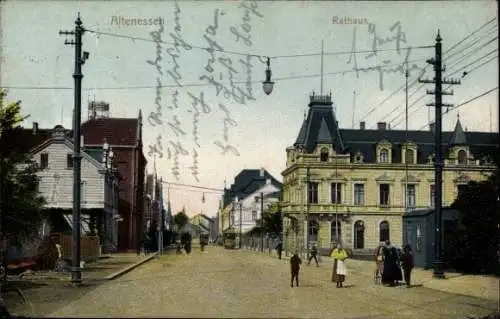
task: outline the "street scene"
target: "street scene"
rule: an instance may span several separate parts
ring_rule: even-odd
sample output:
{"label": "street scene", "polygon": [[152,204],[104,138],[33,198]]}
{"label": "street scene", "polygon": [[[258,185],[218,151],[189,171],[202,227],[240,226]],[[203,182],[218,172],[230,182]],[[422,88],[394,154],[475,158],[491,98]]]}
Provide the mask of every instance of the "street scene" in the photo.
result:
{"label": "street scene", "polygon": [[330,282],[332,261],[324,257],[319,267],[302,265],[299,287],[292,289],[289,285],[289,260],[279,260],[274,251],[272,256],[245,250],[225,250],[219,247],[209,246],[203,254],[198,247],[189,255],[167,254],[144,265],[112,282],[104,284],[80,298],[54,311],[50,316],[91,317],[101,316],[120,317],[201,317],[232,318],[237,317],[270,318],[411,318],[419,317],[434,318],[464,318],[469,315],[487,315],[497,308],[498,285],[493,278],[484,290],[486,294],[480,297],[471,295],[479,286],[470,286],[465,289],[457,282],[450,292],[426,288],[429,278],[422,274],[416,275],[414,287],[405,290],[404,286],[392,288],[374,284],[372,275],[375,263],[364,261],[347,261],[349,269],[344,290],[335,289],[334,283]]}
{"label": "street scene", "polygon": [[171,1],[157,2],[37,2],[1,1],[0,85],[0,317],[88,317],[345,318],[500,318],[500,172],[498,73],[498,2],[489,1],[449,2],[356,1]]}

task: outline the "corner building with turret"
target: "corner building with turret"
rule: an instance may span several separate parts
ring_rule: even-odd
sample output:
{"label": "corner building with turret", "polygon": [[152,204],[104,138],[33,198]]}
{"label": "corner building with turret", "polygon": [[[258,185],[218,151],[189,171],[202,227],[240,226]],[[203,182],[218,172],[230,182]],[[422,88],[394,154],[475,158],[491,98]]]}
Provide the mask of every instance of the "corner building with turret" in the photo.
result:
{"label": "corner building with turret", "polygon": [[[390,130],[385,123],[377,123],[377,130],[365,129],[365,123],[361,121],[359,129],[341,129],[333,111],[331,95],[310,95],[309,109],[294,144],[286,149],[286,168],[283,172],[283,199],[282,206],[284,247],[286,251],[304,251],[309,240],[309,248],[315,243],[324,254],[338,242],[356,254],[368,254],[382,241],[389,240],[397,246],[402,245],[402,216],[405,211],[434,207],[434,125],[424,131]],[[493,163],[493,156],[498,150],[498,133],[465,132],[458,118],[453,132],[442,132],[442,141],[444,165],[443,172],[443,206],[451,205],[464,185],[473,180],[477,181],[486,180],[496,168]]]}

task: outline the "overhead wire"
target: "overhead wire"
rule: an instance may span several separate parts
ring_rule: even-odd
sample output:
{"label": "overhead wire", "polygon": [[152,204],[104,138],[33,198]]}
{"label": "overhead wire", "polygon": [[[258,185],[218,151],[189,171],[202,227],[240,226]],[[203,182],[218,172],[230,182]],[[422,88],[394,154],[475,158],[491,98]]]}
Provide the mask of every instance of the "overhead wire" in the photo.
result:
{"label": "overhead wire", "polygon": [[[476,70],[490,62],[499,57],[497,56],[492,58],[478,66],[468,71],[467,73],[470,73]],[[427,93],[424,93],[415,101],[409,105],[409,109],[410,108],[425,97],[427,96]],[[423,105],[418,108],[411,110],[413,111],[409,114],[411,115],[415,113],[419,110],[425,106]],[[393,127],[397,126],[403,122],[403,118],[395,123],[393,123]],[[449,75],[453,75],[461,70],[458,70]],[[451,85],[444,89],[447,90],[449,89],[453,86]],[[392,121],[393,121],[400,116],[402,115],[400,113],[400,115],[392,119]],[[425,84],[426,83],[422,84],[425,85]]]}
{"label": "overhead wire", "polygon": [[[492,53],[488,53],[465,66],[453,72],[448,75],[449,76],[453,75],[466,68],[476,63],[480,60],[491,54]],[[424,92],[422,96],[418,98],[418,100],[410,104],[409,108],[419,101],[424,97],[427,95]],[[404,114],[403,110],[395,117],[390,121],[393,121],[395,120]],[[391,112],[391,114],[396,110],[400,109],[400,103],[398,106],[394,108]],[[419,89],[423,88],[426,84],[424,82],[419,88]],[[401,123],[403,121],[400,121],[393,125],[395,126]],[[478,68],[474,68],[467,73],[469,73]],[[492,40],[488,41],[488,43],[490,43],[496,39],[492,39]],[[489,62],[494,59],[494,58],[487,61],[488,62]],[[472,54],[477,53],[478,49],[477,51],[472,53]],[[412,114],[415,113],[415,109],[412,113]],[[484,65],[483,63],[481,66]],[[384,118],[387,117],[386,115]],[[498,37],[495,38],[497,39]],[[414,95],[413,93],[412,96]]]}
{"label": "overhead wire", "polygon": [[[139,86],[104,87],[83,88],[84,91],[103,90],[120,90],[143,89],[172,88],[178,88],[178,84],[166,85],[161,85]],[[29,90],[73,90],[73,87],[61,87],[49,86],[45,87],[25,86],[0,86],[0,88],[8,89]],[[283,81],[308,78],[316,78],[321,76],[321,74],[311,74],[309,75],[302,75],[272,78],[275,81]],[[360,71],[352,68],[347,70],[332,72],[327,72],[323,74],[324,76],[339,75],[343,75],[347,73],[352,73]],[[213,86],[213,84],[207,83],[187,83],[182,85],[185,87],[196,87]],[[402,63],[396,63],[394,64],[388,64],[381,67],[383,68],[398,66]],[[234,84],[245,84],[250,83],[247,81],[233,81]],[[409,63],[422,61],[426,60],[422,58],[409,61]],[[251,83],[258,84],[263,81],[251,81]]]}
{"label": "overhead wire", "polygon": [[[235,55],[256,57],[260,58],[262,63],[266,62],[263,58],[269,57],[270,59],[304,57],[310,57],[324,55],[344,55],[356,53],[370,53],[388,51],[396,51],[408,49],[408,48],[380,49],[374,49],[358,51],[351,51],[353,50],[346,51],[309,53],[289,55],[280,55],[272,56],[257,54],[240,52],[222,49],[212,48],[194,45],[186,43],[178,43],[170,42],[159,39],[151,39],[108,32],[97,31],[95,30],[85,29],[85,31],[96,34],[101,35],[140,41],[159,43],[177,46],[181,45],[188,50],[187,47],[211,52],[214,51]],[[411,49],[420,49],[433,48],[431,44],[426,46],[412,46]]]}
{"label": "overhead wire", "polygon": [[[451,52],[460,45],[482,30],[490,24],[496,20],[496,18],[493,18],[488,21],[472,32],[450,47],[444,51],[444,60],[450,57],[445,55],[451,54]],[[370,114],[374,112],[375,110],[381,106],[391,98],[405,88],[405,83],[396,90],[392,92],[388,97],[368,111],[362,119],[366,118]],[[402,103],[400,103],[394,108],[390,111],[388,115],[382,117],[385,118],[399,109]],[[418,82],[418,78],[415,81],[411,82],[408,88],[412,87]],[[421,84],[417,90],[419,90],[425,86],[425,84]],[[424,72],[429,67],[428,63],[424,68]],[[458,50],[457,52],[460,53],[464,51]],[[496,30],[495,24],[492,28]]]}
{"label": "overhead wire", "polygon": [[[84,91],[95,90],[119,90],[164,88],[173,87],[178,87],[178,85],[163,85],[159,86],[156,85],[152,86],[131,86],[109,87],[99,88],[95,87],[91,88],[83,88]],[[0,88],[8,89],[29,90],[73,90],[73,87],[64,87],[50,86],[46,87],[24,86],[0,86]],[[100,35],[104,35],[124,38],[134,40],[138,40],[150,42],[155,42],[155,40],[138,37],[117,34],[109,32],[103,32],[89,29],[85,29],[86,31]],[[448,49],[447,51],[450,51],[467,39],[495,20],[496,19],[491,19],[479,28]],[[313,74],[315,75],[292,76],[288,77],[276,78],[274,79],[279,81],[317,77],[322,76],[319,74]],[[348,51],[330,52],[322,53],[326,55],[333,55],[374,52],[374,50],[364,50],[360,51]],[[273,56],[269,58],[282,58],[293,57],[314,56],[322,54],[320,53],[311,53],[307,54],[302,54],[277,56]],[[208,83],[190,83],[182,85],[185,87],[195,87],[208,86],[213,85]],[[262,55],[258,55],[238,52],[213,49],[214,51],[221,51],[240,55],[262,57]],[[350,70],[327,73],[324,75],[335,75],[348,73],[359,72],[359,70],[351,69]],[[419,48],[431,48],[434,46],[414,46],[416,47],[400,48],[400,50]],[[382,105],[386,101],[393,96],[405,86],[401,86],[396,92],[394,92],[379,105]],[[375,52],[389,51],[393,51],[398,49],[376,49]],[[189,45],[190,47],[194,47],[205,50],[212,50],[212,49]],[[384,68],[392,66],[400,65],[400,63],[396,64],[380,66]],[[246,81],[238,81],[234,84],[246,84]],[[174,45],[176,45],[176,43],[161,41],[163,43]],[[425,59],[419,59],[417,60],[407,61],[409,62],[417,62]],[[252,81],[252,83],[259,83],[262,81]],[[372,110],[367,113],[370,114],[374,111]],[[429,66],[427,64],[424,69]]]}
{"label": "overhead wire", "polygon": [[[485,33],[482,37],[477,38],[476,40],[471,43],[467,44],[467,47],[464,49],[466,50],[473,47],[475,45],[483,40],[483,37],[490,36],[490,34],[495,34],[495,36],[498,32],[497,27],[498,27],[498,23],[497,25],[493,25],[489,31],[486,31],[486,35]],[[463,54],[463,51],[461,50],[458,51],[448,56],[446,59],[451,59],[457,55],[458,54]]]}
{"label": "overhead wire", "polygon": [[[468,44],[467,48],[465,48],[465,52],[466,51],[470,49],[473,49],[473,53],[478,51],[484,47],[488,45],[496,39],[498,38],[498,36],[490,41],[481,45],[480,47],[476,48],[473,47],[484,39],[482,38],[484,37],[485,38],[490,36],[493,32],[489,32],[489,33],[481,37],[477,39],[472,43]],[[449,57],[444,57],[443,62],[444,63],[449,65],[446,66],[450,67],[461,61],[471,55],[465,54],[464,53],[464,51],[458,51],[458,52],[465,55],[461,58],[457,59],[452,59]],[[498,25],[494,25],[494,35],[496,35]]]}
{"label": "overhead wire", "polygon": [[[490,62],[498,58],[498,54],[497,56],[493,57],[490,59],[472,69],[466,72],[469,74],[474,71],[485,65]],[[427,95],[425,94],[423,94],[418,100],[413,102],[409,107],[414,105],[419,101]],[[413,114],[417,111],[423,107],[423,104],[421,107],[413,110],[410,115]],[[450,74],[450,76],[455,74],[461,71],[461,69],[459,69]],[[393,127],[394,127],[402,123],[402,120],[401,120],[397,122],[396,122]],[[451,85],[444,89],[446,90],[452,87],[451,86]],[[446,111],[443,113],[445,114],[448,112]]]}
{"label": "overhead wire", "polygon": [[[500,87],[496,86],[498,87],[493,88],[482,93],[481,94],[474,97],[457,105],[447,109],[443,114],[443,115],[448,113],[453,110],[457,109],[463,106],[480,98],[487,95],[496,90]],[[429,125],[431,123],[427,123],[417,130],[421,130]]]}

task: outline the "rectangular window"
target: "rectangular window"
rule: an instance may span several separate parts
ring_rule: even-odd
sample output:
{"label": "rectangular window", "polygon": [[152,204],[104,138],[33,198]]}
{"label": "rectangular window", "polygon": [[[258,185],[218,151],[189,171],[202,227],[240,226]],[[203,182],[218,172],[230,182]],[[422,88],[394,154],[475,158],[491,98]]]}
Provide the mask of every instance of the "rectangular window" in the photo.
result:
{"label": "rectangular window", "polygon": [[258,220],[257,219],[257,211],[253,210],[255,211],[252,211],[252,221]]}
{"label": "rectangular window", "polygon": [[435,185],[430,185],[430,192],[429,197],[430,195],[430,201],[429,205],[430,207],[434,207],[435,203]]}
{"label": "rectangular window", "polygon": [[308,203],[318,203],[318,183],[316,182],[308,182]]}
{"label": "rectangular window", "polygon": [[364,205],[364,184],[362,184],[356,183],[358,184],[354,184],[354,205]]}
{"label": "rectangular window", "polygon": [[410,184],[411,185],[407,185],[406,198],[406,202],[407,206],[406,207],[414,208],[416,205],[416,185]]}
{"label": "rectangular window", "polygon": [[67,154],[67,167],[68,169],[73,168],[73,158],[72,154]]}
{"label": "rectangular window", "polygon": [[40,156],[40,168],[42,169],[44,169],[48,168],[48,153],[42,153]]}
{"label": "rectangular window", "polygon": [[342,184],[340,183],[331,183],[331,203],[341,204],[342,202]]}
{"label": "rectangular window", "polygon": [[379,204],[382,206],[388,206],[389,204],[390,189],[390,185],[388,184],[380,184],[379,187]]}

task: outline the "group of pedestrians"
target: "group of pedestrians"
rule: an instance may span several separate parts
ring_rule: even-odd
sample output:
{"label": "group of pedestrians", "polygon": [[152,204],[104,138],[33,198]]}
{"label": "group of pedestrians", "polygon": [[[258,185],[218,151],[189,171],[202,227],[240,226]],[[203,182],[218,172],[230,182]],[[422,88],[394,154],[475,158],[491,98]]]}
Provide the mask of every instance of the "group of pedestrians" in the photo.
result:
{"label": "group of pedestrians", "polygon": [[414,266],[412,250],[410,245],[405,245],[402,252],[400,252],[387,240],[386,242],[378,247],[375,252],[375,260],[377,264],[377,272],[381,272],[381,278],[382,284],[392,287],[397,286],[398,282],[403,281],[403,276],[407,287],[411,287],[411,273]]}
{"label": "group of pedestrians", "polygon": [[[347,269],[345,265],[345,261],[348,257],[347,253],[340,244],[337,244],[335,249],[333,249],[330,255],[333,261],[332,277],[331,281],[336,283],[336,288],[342,288],[347,274]],[[294,281],[297,288],[299,285],[299,280],[300,266],[303,262],[296,251],[290,259],[291,275],[291,287],[294,287]],[[311,262],[314,258],[317,267],[319,267],[319,263],[317,258],[318,250],[316,246],[314,245],[311,250],[310,256],[307,263],[309,266]],[[279,258],[281,259],[281,252],[278,248],[281,249],[280,243],[277,247]]]}
{"label": "group of pedestrians", "polygon": [[[410,245],[405,245],[401,253],[388,240],[384,244],[379,246],[375,252],[375,260],[377,264],[377,271],[381,272],[382,283],[387,286],[394,287],[404,278],[407,287],[411,287],[411,272],[414,267],[412,250]],[[347,275],[347,268],[345,262],[349,257],[347,252],[339,242],[330,254],[333,264],[331,281],[336,283],[336,288],[342,288]],[[299,280],[300,266],[303,262],[296,251],[290,259],[291,275],[291,288],[295,285],[299,287]],[[314,245],[307,263],[309,266],[313,258],[319,268],[319,263],[317,258],[318,250]],[[282,244],[280,242],[276,247],[280,260],[281,256]]]}

